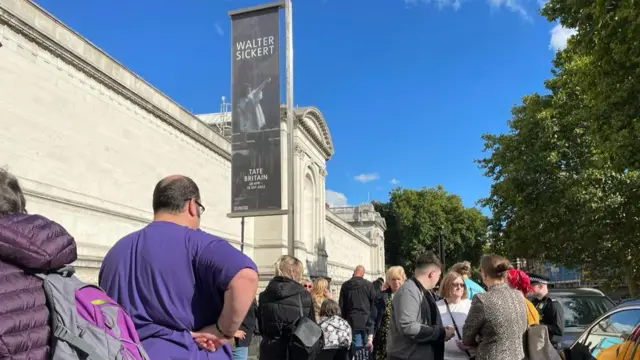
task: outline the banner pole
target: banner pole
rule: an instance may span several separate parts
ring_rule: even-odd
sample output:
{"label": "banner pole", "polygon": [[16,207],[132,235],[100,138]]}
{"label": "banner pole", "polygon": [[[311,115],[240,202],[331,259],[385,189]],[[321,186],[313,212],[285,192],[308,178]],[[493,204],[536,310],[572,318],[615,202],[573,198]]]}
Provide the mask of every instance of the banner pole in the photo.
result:
{"label": "banner pole", "polygon": [[245,235],[245,217],[241,217],[241,252],[244,253]]}
{"label": "banner pole", "polygon": [[286,60],[286,108],[288,137],[287,146],[287,185],[288,189],[287,193],[288,203],[288,254],[294,257],[295,213],[294,211],[295,203],[294,199],[295,189],[294,183],[295,171],[294,141],[295,123],[293,92],[293,45],[292,22],[292,5],[291,0],[285,0],[285,26]]}

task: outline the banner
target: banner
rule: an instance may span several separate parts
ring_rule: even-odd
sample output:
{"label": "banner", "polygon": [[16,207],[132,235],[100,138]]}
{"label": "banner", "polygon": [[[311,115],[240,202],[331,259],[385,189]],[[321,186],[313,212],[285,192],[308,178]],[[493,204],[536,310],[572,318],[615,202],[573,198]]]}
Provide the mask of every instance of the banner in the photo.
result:
{"label": "banner", "polygon": [[277,210],[281,210],[281,188],[280,91],[279,42],[279,7],[232,15],[232,163],[232,213]]}

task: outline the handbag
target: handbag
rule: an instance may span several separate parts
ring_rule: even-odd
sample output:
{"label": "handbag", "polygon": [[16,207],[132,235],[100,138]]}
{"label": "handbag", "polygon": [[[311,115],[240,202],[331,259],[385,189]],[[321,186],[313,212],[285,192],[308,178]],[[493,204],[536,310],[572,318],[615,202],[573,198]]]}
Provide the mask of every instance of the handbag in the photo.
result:
{"label": "handbag", "polygon": [[531,325],[525,332],[523,341],[526,360],[560,360],[562,359],[558,351],[553,346],[551,343],[547,327],[543,325]]}
{"label": "handbag", "polygon": [[[562,360],[560,354],[551,343],[547,327],[539,324],[535,324],[528,327],[523,336],[523,342],[525,357],[528,360]],[[525,306],[529,313],[530,310],[525,301]]]}
{"label": "handbag", "polygon": [[298,301],[300,316],[300,318],[295,322],[288,346],[287,358],[291,360],[312,360],[316,358],[324,348],[324,340],[323,333],[319,325],[314,321],[305,316],[303,310],[301,295],[298,293]]}
{"label": "handbag", "polygon": [[[449,314],[452,320],[452,321],[456,334],[461,341],[462,339],[462,337],[449,306],[449,305],[446,299],[444,299],[444,301],[447,311]],[[474,359],[474,355],[473,357],[468,350],[463,350],[470,359]]]}

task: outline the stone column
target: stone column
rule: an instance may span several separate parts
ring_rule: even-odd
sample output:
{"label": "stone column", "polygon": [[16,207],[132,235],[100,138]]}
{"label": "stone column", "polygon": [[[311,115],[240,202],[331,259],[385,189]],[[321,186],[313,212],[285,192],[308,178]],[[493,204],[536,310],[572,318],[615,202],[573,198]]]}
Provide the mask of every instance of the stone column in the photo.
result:
{"label": "stone column", "polygon": [[320,166],[319,171],[319,184],[318,188],[320,200],[319,223],[319,228],[318,237],[326,242],[325,233],[326,211],[326,180],[327,172],[324,167]]}
{"label": "stone column", "polygon": [[295,256],[305,263],[305,269],[306,267],[306,247],[302,237],[302,228],[309,225],[303,222],[304,202],[304,188],[306,167],[304,162],[305,154],[304,149],[298,144],[295,145],[295,156],[293,160],[295,163],[295,172],[294,176],[296,184],[295,191],[295,213],[294,215],[296,223],[294,240]]}

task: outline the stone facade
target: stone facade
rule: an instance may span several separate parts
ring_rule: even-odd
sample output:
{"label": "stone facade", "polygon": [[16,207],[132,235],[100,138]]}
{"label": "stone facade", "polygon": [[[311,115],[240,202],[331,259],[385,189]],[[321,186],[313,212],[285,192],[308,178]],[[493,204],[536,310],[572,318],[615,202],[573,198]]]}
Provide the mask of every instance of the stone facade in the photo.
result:
{"label": "stone facade", "polygon": [[[28,211],[53,218],[74,234],[79,245],[78,275],[95,283],[101,259],[112,244],[124,235],[142,227],[152,219],[151,204],[152,189],[158,180],[169,174],[187,174],[199,184],[207,211],[203,214],[202,225],[204,230],[223,237],[236,246],[240,245],[241,220],[226,217],[230,210],[230,143],[215,130],[29,0],[0,0],[0,129],[0,164],[19,177],[28,198]],[[295,255],[305,262],[308,276],[330,276],[337,286],[349,277],[355,265],[362,264],[368,269],[369,277],[379,277],[384,272],[384,245],[379,235],[384,231],[384,223],[365,228],[328,210],[324,207],[326,164],[334,151],[327,124],[319,110],[313,107],[296,108],[295,156],[296,212]],[[245,219],[245,251],[260,266],[262,285],[273,275],[272,264],[277,257],[287,251],[287,218],[282,216]],[[283,148],[286,148],[287,128],[284,121],[282,128]],[[286,170],[287,159],[283,151],[282,166]],[[286,190],[286,177],[282,178]]]}

